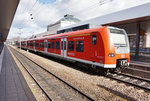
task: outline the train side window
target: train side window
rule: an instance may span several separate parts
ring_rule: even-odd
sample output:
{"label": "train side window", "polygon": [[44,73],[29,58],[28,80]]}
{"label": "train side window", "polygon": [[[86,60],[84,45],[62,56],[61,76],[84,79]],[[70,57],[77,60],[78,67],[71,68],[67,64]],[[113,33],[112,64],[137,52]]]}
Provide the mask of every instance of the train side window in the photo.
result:
{"label": "train side window", "polygon": [[40,43],[40,47],[42,47],[42,43]]}
{"label": "train side window", "polygon": [[76,41],[76,51],[79,52],[83,52],[84,50],[84,41]]}
{"label": "train side window", "polygon": [[61,50],[63,50],[63,41],[61,41]]}
{"label": "train side window", "polygon": [[42,44],[42,48],[44,48],[44,41]]}
{"label": "train side window", "polygon": [[47,42],[45,42],[45,48],[47,48]]}
{"label": "train side window", "polygon": [[54,49],[54,42],[52,42],[52,49]]}
{"label": "train side window", "polygon": [[44,41],[42,44],[42,48],[44,48]]}
{"label": "train side window", "polygon": [[60,49],[60,42],[58,40],[56,43],[56,49]]}
{"label": "train side window", "polygon": [[69,41],[68,44],[68,50],[70,51],[74,51],[74,41]]}
{"label": "train side window", "polygon": [[39,43],[37,43],[37,47],[39,47]]}
{"label": "train side window", "polygon": [[36,43],[36,47],[38,47],[38,43]]}
{"label": "train side window", "polygon": [[40,47],[43,48],[44,48],[44,43],[40,43]]}
{"label": "train side window", "polygon": [[96,45],[97,40],[97,36],[96,35],[92,35],[92,45]]}
{"label": "train side window", "polygon": [[40,43],[40,47],[42,48],[42,43]]}
{"label": "train side window", "polygon": [[64,41],[64,50],[66,50],[66,41]]}
{"label": "train side window", "polygon": [[52,48],[50,46],[50,42],[48,42],[48,48]]}

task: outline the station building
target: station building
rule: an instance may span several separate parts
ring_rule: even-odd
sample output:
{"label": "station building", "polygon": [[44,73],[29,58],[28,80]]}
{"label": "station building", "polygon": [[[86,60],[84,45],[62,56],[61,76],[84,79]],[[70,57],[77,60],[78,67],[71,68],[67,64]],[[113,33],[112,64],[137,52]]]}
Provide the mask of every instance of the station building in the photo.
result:
{"label": "station building", "polygon": [[106,25],[109,26],[116,26],[116,27],[125,29],[128,35],[129,39],[131,52],[135,52],[135,55],[138,56],[140,52],[141,53],[150,53],[150,10],[150,3],[148,3],[134,7],[123,10],[110,14],[109,14],[92,19],[86,21],[80,22],[77,24],[76,24],[69,26],[58,29],[61,30],[65,30],[70,28],[74,28],[78,26],[84,26],[82,25],[92,24],[104,26]]}
{"label": "station building", "polygon": [[47,35],[57,34],[58,29],[63,27],[75,24],[80,22],[81,21],[77,18],[76,18],[72,15],[67,14],[65,15],[64,16],[64,17],[58,21],[54,23],[47,26],[47,32],[41,33],[36,35],[36,37],[49,36]]}

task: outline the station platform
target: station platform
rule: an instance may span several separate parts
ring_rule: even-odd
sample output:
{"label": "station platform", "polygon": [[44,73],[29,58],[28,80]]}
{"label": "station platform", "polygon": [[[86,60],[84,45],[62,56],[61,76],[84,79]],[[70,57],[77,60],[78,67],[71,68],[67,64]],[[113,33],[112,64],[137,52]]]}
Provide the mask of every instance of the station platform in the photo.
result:
{"label": "station platform", "polygon": [[36,101],[36,100],[28,85],[27,84],[27,83],[24,78],[21,72],[17,66],[8,49],[5,45],[0,45],[0,101]]}
{"label": "station platform", "polygon": [[137,58],[135,55],[131,55],[131,64],[136,64],[149,66],[150,68],[150,55],[139,55]]}

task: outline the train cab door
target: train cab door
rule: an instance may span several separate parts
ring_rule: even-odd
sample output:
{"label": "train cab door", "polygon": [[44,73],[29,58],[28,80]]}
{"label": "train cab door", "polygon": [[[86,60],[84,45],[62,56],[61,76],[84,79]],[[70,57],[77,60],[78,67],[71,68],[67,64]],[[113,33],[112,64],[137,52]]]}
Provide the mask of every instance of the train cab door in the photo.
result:
{"label": "train cab door", "polygon": [[44,52],[47,53],[47,40],[44,40]]}
{"label": "train cab door", "polygon": [[91,32],[91,36],[90,39],[91,37],[90,48],[90,57],[92,58],[96,58],[98,54],[98,52],[97,54],[98,50],[97,47],[98,49],[97,42],[97,38],[98,32],[93,32],[92,34]]}
{"label": "train cab door", "polygon": [[61,41],[61,56],[66,57],[67,55],[67,47],[66,49],[67,45],[67,38],[62,38]]}

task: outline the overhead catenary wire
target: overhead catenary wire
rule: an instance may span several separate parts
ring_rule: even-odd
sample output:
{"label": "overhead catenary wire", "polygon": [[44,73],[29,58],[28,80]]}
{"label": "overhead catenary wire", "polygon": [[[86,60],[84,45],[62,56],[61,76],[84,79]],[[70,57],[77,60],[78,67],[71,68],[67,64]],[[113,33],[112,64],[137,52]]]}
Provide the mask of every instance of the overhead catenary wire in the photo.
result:
{"label": "overhead catenary wire", "polygon": [[35,6],[37,4],[38,0],[36,0],[31,8],[30,8],[29,12],[31,12],[31,11]]}
{"label": "overhead catenary wire", "polygon": [[[91,8],[92,10],[92,7],[97,5],[98,7],[99,3],[98,1],[97,3],[96,3],[93,5],[89,7],[86,7],[86,9],[83,9],[74,13],[73,15],[77,15],[75,13],[81,12],[87,9],[87,8]],[[63,17],[57,17],[59,18],[55,18],[57,19],[61,19]],[[37,16],[35,15],[37,14],[33,13],[34,16]],[[90,3],[92,2],[94,1],[90,1]],[[48,7],[50,5],[45,6]],[[57,5],[56,9],[58,7]],[[38,15],[40,13],[39,11]],[[56,12],[58,12],[57,10]],[[39,23],[39,20],[38,21]]]}
{"label": "overhead catenary wire", "polygon": [[[36,0],[33,5],[28,12],[30,14],[30,18],[28,19],[31,19],[32,21],[33,17],[33,16],[37,10],[37,9],[34,11],[33,10],[35,9],[32,9],[36,7],[37,8],[42,8],[41,7],[40,3],[38,3],[38,0]],[[22,22],[21,26],[25,26],[23,25],[27,22],[25,21],[27,18],[24,18],[23,23]],[[43,0],[43,4],[45,4],[46,0],[45,3]],[[38,4],[38,6],[38,7],[35,6]],[[31,17],[31,15],[32,15],[32,16]],[[29,22],[29,21],[28,20],[28,22]]]}
{"label": "overhead catenary wire", "polygon": [[[94,8],[99,7],[103,5],[104,4],[108,3],[110,1],[106,0],[102,0],[98,3],[95,3],[95,4],[89,7],[87,7],[79,11],[74,13],[75,16],[79,16],[77,15],[82,13],[83,14],[90,11],[91,10],[96,9]],[[87,11],[87,9],[88,9],[88,10]]]}
{"label": "overhead catenary wire", "polygon": [[[26,12],[30,13],[33,8],[34,8],[38,1],[39,0],[36,0],[33,4],[29,10],[29,11]],[[21,22],[20,26],[23,27],[25,23],[26,17],[25,15],[25,17]]]}
{"label": "overhead catenary wire", "polygon": [[[106,3],[107,0],[102,0],[92,5],[92,6],[87,7],[81,10],[77,11],[77,12],[73,13],[74,16],[78,16],[78,14],[80,14],[80,13],[84,13],[90,10],[87,10],[87,8],[91,10],[96,8],[96,7],[100,7],[98,6],[99,4],[100,6]],[[50,6],[48,3],[47,6],[44,6],[42,7],[41,5],[39,10],[37,12],[34,12],[32,13],[33,16],[32,17],[34,17],[34,23],[38,23],[40,21],[36,19],[35,18],[34,16],[36,16],[36,13],[40,14],[39,13],[42,13],[40,12],[43,8]],[[36,2],[33,4],[32,8],[29,10],[31,12],[32,10],[35,6],[36,5],[38,0],[36,0]],[[54,19],[58,19],[58,20],[61,19],[62,17],[59,17]],[[23,21],[22,27],[24,25],[25,22],[25,20]],[[57,10],[56,12],[58,12]],[[56,7],[57,8],[58,6]],[[92,1],[91,2],[92,2]],[[42,8],[42,9],[41,8]],[[39,13],[38,12],[39,12]],[[67,14],[67,13],[66,14]],[[33,21],[33,20],[32,21]]]}
{"label": "overhead catenary wire", "polygon": [[23,8],[25,8],[23,12],[21,13],[24,14],[25,13],[28,7],[29,1],[31,0],[28,0],[27,3],[27,5]]}
{"label": "overhead catenary wire", "polygon": [[[54,6],[52,5],[47,4],[47,6],[43,6],[43,9],[42,9],[41,9],[41,6],[39,11],[39,8],[36,13],[35,11],[33,14],[35,16],[37,16],[37,14],[39,14],[41,10],[42,10],[45,8],[47,8],[49,6]],[[68,6],[72,7],[71,8],[75,6],[74,4]],[[88,3],[92,3],[94,1],[92,0]],[[67,10],[66,8],[66,12],[68,10],[71,12],[69,8]],[[56,6],[55,9],[56,9],[60,6]],[[55,11],[58,12],[58,11],[59,10]],[[71,13],[70,12],[70,14],[71,14]]]}

